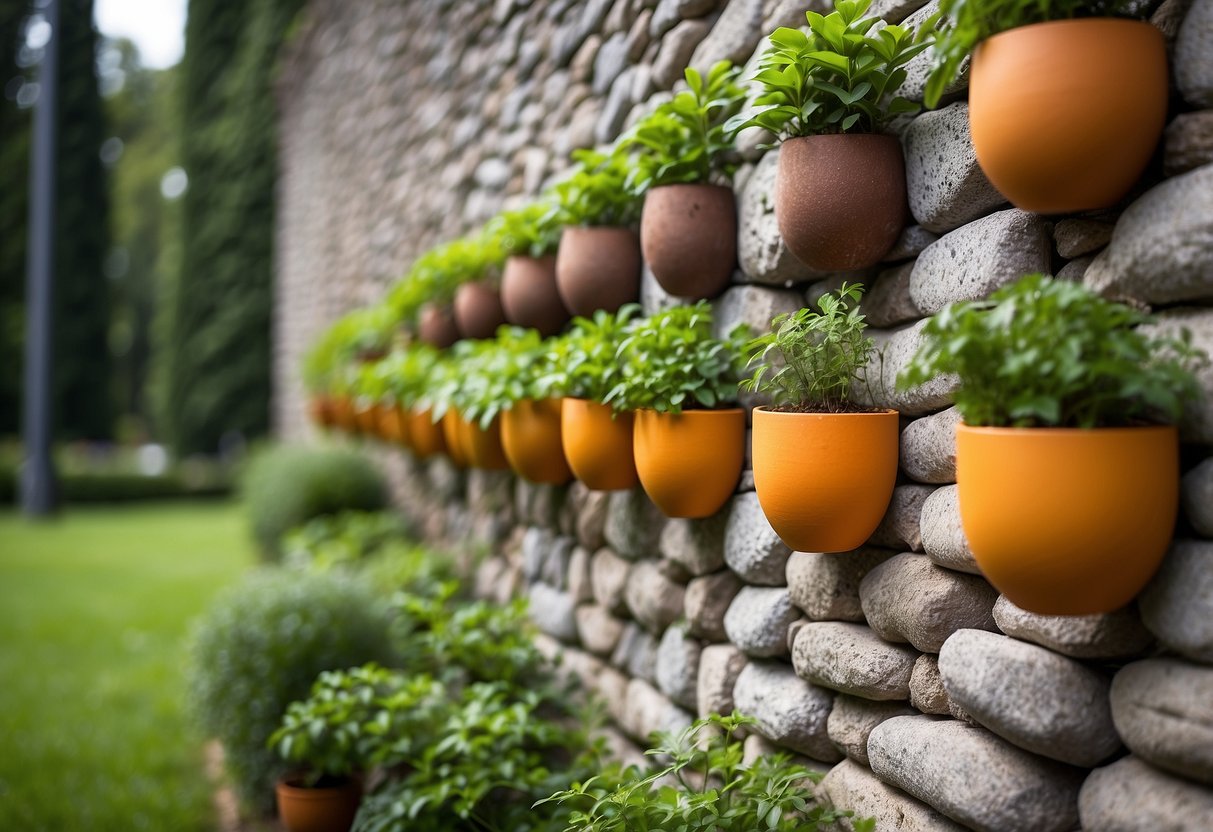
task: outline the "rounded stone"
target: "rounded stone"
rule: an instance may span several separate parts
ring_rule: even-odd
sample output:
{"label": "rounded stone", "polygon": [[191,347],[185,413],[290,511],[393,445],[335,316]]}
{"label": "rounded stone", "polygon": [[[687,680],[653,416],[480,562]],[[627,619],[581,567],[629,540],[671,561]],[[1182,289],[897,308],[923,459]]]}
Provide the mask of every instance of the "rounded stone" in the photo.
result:
{"label": "rounded stone", "polygon": [[1213,668],[1203,667],[1172,659],[1152,659],[1127,665],[1117,673],[1111,687],[1112,718],[1124,742],[1137,756],[1166,771],[1213,786]]}
{"label": "rounded stone", "polygon": [[784,588],[746,587],[742,588],[734,598],[725,615],[724,626],[729,640],[750,656],[759,657],[774,657],[788,654],[787,629],[798,616],[798,612],[792,603],[788,591]]}
{"label": "rounded stone", "polygon": [[1168,553],[1159,571],[1138,599],[1143,623],[1163,644],[1181,654],[1198,662],[1213,664],[1213,541],[1176,541]]}
{"label": "rounded stone", "polygon": [[833,704],[833,694],[798,677],[786,664],[766,662],[751,662],[739,673],[734,690],[735,705],[738,710],[756,719],[758,732],[777,744],[824,762],[835,762],[843,757],[829,740],[827,729],[828,716]]}
{"label": "rounded stone", "polygon": [[1000,596],[992,610],[995,622],[1001,631],[1012,637],[1037,644],[1067,656],[1083,659],[1122,659],[1140,655],[1153,643],[1153,639],[1131,607],[1113,613],[1081,616],[1048,616],[1028,612],[1016,606],[1004,596]]}
{"label": "rounded stone", "polygon": [[734,498],[728,512],[724,546],[724,558],[729,567],[747,583],[769,586],[782,586],[785,582],[786,563],[791,552],[770,525],[760,507],[756,493],[744,493]]}
{"label": "rounded stone", "polygon": [[1104,832],[1157,832],[1161,830],[1213,830],[1213,790],[1161,772],[1136,757],[1130,756],[1091,773],[1083,785],[1079,799],[1079,810],[1083,829]]}
{"label": "rounded stone", "polygon": [[866,625],[838,622],[811,622],[799,627],[793,647],[793,665],[797,674],[818,685],[872,700],[908,700],[910,679],[918,652],[910,648],[885,642]]}
{"label": "rounded stone", "polygon": [[859,597],[859,585],[865,575],[873,568],[893,555],[891,550],[865,546],[848,553],[815,553],[793,552],[787,561],[785,575],[792,602],[812,621],[845,621],[860,622],[864,620]]}

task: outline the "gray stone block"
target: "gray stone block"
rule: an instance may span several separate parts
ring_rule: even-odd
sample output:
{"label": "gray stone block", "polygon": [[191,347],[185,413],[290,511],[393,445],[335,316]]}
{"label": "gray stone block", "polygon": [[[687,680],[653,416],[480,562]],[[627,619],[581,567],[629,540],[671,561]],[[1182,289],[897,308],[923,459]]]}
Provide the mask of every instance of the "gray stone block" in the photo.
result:
{"label": "gray stone block", "polygon": [[771,527],[762,511],[756,493],[744,493],[734,497],[729,508],[724,541],[724,558],[729,567],[746,582],[759,585],[777,586],[784,585],[786,564],[791,551]]}
{"label": "gray stone block", "polygon": [[955,482],[955,427],[962,421],[959,411],[954,407],[910,422],[900,434],[899,463],[903,472],[915,481],[934,484],[949,484]]}
{"label": "gray stone block", "polygon": [[684,600],[684,609],[691,634],[711,642],[723,642],[728,640],[723,620],[730,605],[743,584],[731,571],[725,570],[714,574],[694,578],[687,584]]}
{"label": "gray stone block", "polygon": [[842,756],[828,739],[827,722],[833,701],[833,693],[802,680],[786,664],[767,662],[750,662],[739,674],[734,690],[735,705],[738,710],[757,719],[757,731],[777,744],[824,762],[835,762]]}
{"label": "gray stone block", "polygon": [[695,712],[697,708],[697,690],[699,679],[699,668],[702,646],[699,641],[688,635],[685,626],[675,625],[666,629],[660,641],[657,653],[656,666],[657,685],[661,692],[677,704]]}
{"label": "gray stone block", "polygon": [[1185,516],[1197,533],[1206,538],[1213,538],[1213,457],[1209,457],[1193,468],[1183,477],[1181,496]]}
{"label": "gray stone block", "polygon": [[928,558],[941,567],[980,576],[981,572],[968,545],[959,513],[958,488],[954,484],[938,488],[924,503],[921,519],[924,552]]}
{"label": "gray stone block", "polygon": [[784,244],[774,212],[774,192],[778,162],[778,150],[772,150],[762,156],[738,197],[738,257],[740,268],[749,280],[763,284],[783,286],[810,281],[819,275],[795,258]]}
{"label": "gray stone block", "polygon": [[627,491],[612,492],[609,500],[604,531],[606,541],[619,556],[629,560],[655,557],[658,552],[658,541],[666,519],[640,487]]}
{"label": "gray stone block", "polygon": [[662,556],[679,564],[691,575],[699,576],[715,572],[724,567],[724,532],[728,517],[726,513],[720,512],[711,517],[698,520],[672,519],[667,522],[660,536],[659,549]]}
{"label": "gray stone block", "polygon": [[630,572],[625,590],[625,601],[634,618],[651,632],[658,634],[683,614],[685,588],[666,577],[658,563],[649,559],[634,565]]}
{"label": "gray stone block", "polygon": [[576,605],[569,594],[543,583],[535,583],[528,590],[530,616],[540,630],[554,638],[567,643],[576,643],[578,636],[575,612]]}
{"label": "gray stone block", "polygon": [[743,587],[734,598],[725,615],[724,622],[725,631],[730,641],[749,655],[755,657],[776,657],[788,654],[787,635],[788,628],[800,613],[793,605],[787,588]]}
{"label": "gray stone block", "polygon": [[1165,646],[1193,660],[1213,665],[1213,541],[1189,541],[1175,541],[1160,569],[1138,599],[1143,623]]}
{"label": "gray stone block", "polygon": [[922,227],[935,232],[949,231],[977,219],[1007,201],[988,180],[977,161],[970,134],[967,102],[958,102],[937,110],[925,112],[913,120],[902,136],[906,160],[907,191],[912,215]]}
{"label": "gray stone block", "polygon": [[1176,83],[1184,98],[1194,106],[1208,108],[1213,107],[1213,4],[1207,0],[1195,0],[1180,28],[1174,51],[1174,70]]}
{"label": "gray stone block", "polygon": [[836,696],[827,724],[828,735],[836,747],[848,757],[864,765],[868,765],[867,743],[871,731],[882,722],[895,716],[913,715],[917,712],[902,701],[873,701],[843,694]]}
{"label": "gray stone block", "polygon": [[[894,830],[898,832],[965,832],[966,828],[948,819],[924,803],[882,782],[865,766],[850,760],[844,760],[830,770],[822,780],[818,789],[819,797],[825,805],[840,811],[852,811],[855,818],[875,818],[877,830]],[[844,818],[838,822],[838,827],[846,832],[852,832],[851,818]]]}
{"label": "gray stone block", "polygon": [[921,520],[922,507],[935,488],[928,485],[906,484],[895,487],[887,510],[879,525],[867,542],[871,545],[904,551],[922,552]]}
{"label": "gray stone block", "polygon": [[994,620],[1000,630],[1012,637],[1037,644],[1064,655],[1081,659],[1124,659],[1139,655],[1151,646],[1153,638],[1142,624],[1139,617],[1131,607],[1107,614],[1072,616],[1050,616],[1031,613],[1021,609],[1004,596],[1000,596],[993,609]]}
{"label": "gray stone block", "polygon": [[697,689],[697,714],[702,717],[712,714],[730,714],[734,709],[734,688],[738,677],[749,661],[745,654],[731,644],[715,644],[706,646],[702,650],[699,657]]}
{"label": "gray stone block", "polygon": [[1152,659],[1127,665],[1116,674],[1111,687],[1111,713],[1117,730],[1133,753],[1156,767],[1177,775],[1213,786],[1213,669],[1171,659]]}
{"label": "gray stone block", "polygon": [[589,652],[600,656],[609,657],[618,645],[626,622],[614,616],[605,608],[598,604],[582,604],[576,608],[576,622],[580,644]]}
{"label": "gray stone block", "polygon": [[1129,756],[1091,773],[1082,786],[1079,801],[1080,816],[1083,829],[1104,832],[1156,832],[1163,829],[1186,830],[1213,829],[1213,791],[1193,783],[1161,772],[1136,757]]}
{"label": "gray stone block", "polygon": [[918,652],[911,648],[886,642],[865,625],[839,622],[811,622],[800,627],[793,648],[793,665],[798,675],[818,685],[871,700],[908,700],[910,679]]}
{"label": "gray stone block", "polygon": [[596,552],[591,559],[591,576],[593,596],[596,601],[610,611],[617,613],[625,613],[627,609],[625,599],[625,591],[632,564],[618,556],[612,549],[604,547]]}
{"label": "gray stone block", "polygon": [[866,546],[852,552],[831,554],[793,552],[788,559],[785,572],[787,583],[792,601],[810,620],[860,622],[864,620],[859,597],[859,584],[870,570],[893,555],[890,550]]}

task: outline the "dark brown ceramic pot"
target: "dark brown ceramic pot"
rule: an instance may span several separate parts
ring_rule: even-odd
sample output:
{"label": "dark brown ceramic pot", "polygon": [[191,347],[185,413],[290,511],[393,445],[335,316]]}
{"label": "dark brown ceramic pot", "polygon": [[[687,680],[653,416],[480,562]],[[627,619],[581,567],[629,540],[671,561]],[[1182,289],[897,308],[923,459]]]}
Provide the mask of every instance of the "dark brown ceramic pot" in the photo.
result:
{"label": "dark brown ceramic pot", "polygon": [[908,217],[904,156],[897,137],[871,134],[840,134],[794,138],[781,144],[775,193],[775,209],[781,236],[791,252],[806,265],[822,271],[863,269],[880,261],[897,239]]}
{"label": "dark brown ceramic pot", "polygon": [[418,336],[424,342],[434,347],[442,349],[450,346],[459,340],[460,334],[451,311],[449,307],[430,303],[424,305],[420,311],[418,321]]}
{"label": "dark brown ceramic pot", "polygon": [[561,299],[556,282],[556,255],[550,255],[539,258],[516,255],[508,258],[504,268],[501,289],[501,303],[508,321],[513,324],[536,329],[545,337],[559,333],[570,318],[569,312]]}
{"label": "dark brown ceramic pot", "polygon": [[276,794],[279,813],[283,826],[290,832],[348,832],[352,825],[360,803],[362,794],[361,784],[352,778],[330,787],[304,788],[301,778],[284,778],[277,783]]}
{"label": "dark brown ceramic pot", "polygon": [[566,308],[575,315],[590,317],[598,308],[613,312],[628,303],[637,301],[639,292],[641,256],[636,234],[627,228],[569,226],[563,230],[556,260],[556,270],[558,290]]}
{"label": "dark brown ceramic pot", "polygon": [[645,197],[640,234],[643,256],[657,281],[667,293],[681,298],[700,299],[715,297],[728,286],[736,261],[737,222],[735,197],[731,188],[707,184],[675,184],[653,188]]}
{"label": "dark brown ceramic pot", "polygon": [[454,318],[459,331],[464,338],[485,339],[494,337],[498,327],[506,323],[506,319],[499,291],[495,286],[483,281],[461,284],[456,293],[454,303]]}

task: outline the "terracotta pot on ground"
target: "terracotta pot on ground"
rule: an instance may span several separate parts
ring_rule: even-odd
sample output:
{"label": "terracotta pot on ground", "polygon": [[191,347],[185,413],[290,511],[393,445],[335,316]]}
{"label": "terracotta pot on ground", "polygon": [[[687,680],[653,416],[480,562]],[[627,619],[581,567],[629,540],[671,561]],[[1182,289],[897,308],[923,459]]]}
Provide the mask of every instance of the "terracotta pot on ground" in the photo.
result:
{"label": "terracotta pot on ground", "polygon": [[650,498],[670,518],[703,518],[716,513],[734,493],[743,468],[746,421],[745,410],[739,409],[686,411],[680,414],[662,414],[647,409],[635,413],[634,448],[637,470],[641,484]]}
{"label": "terracotta pot on ground", "polygon": [[1048,615],[1079,615],[1112,612],[1129,603],[1151,579],[1171,543],[1178,506],[1178,433],[1174,427],[1141,427],[1086,430],[970,427],[962,424],[957,427],[957,473],[961,519],[970,548],[985,577],[1013,603],[1031,612]]}
{"label": "terracotta pot on ground", "polygon": [[450,307],[427,303],[421,308],[418,319],[418,336],[421,341],[439,349],[444,349],[454,344],[461,337]]}
{"label": "terracotta pot on ground", "polygon": [[762,406],[753,412],[753,464],[755,489],[764,514],[782,540],[796,552],[843,552],[858,548],[871,536],[887,511],[897,477],[899,431],[898,412],[891,410],[878,413],[804,413],[772,411]]}
{"label": "terracotta pot on ground", "polygon": [[781,144],[775,193],[775,211],[781,236],[791,252],[806,265],[822,271],[862,269],[879,262],[894,244],[908,218],[904,158],[899,140],[892,136],[869,134],[839,134],[793,138]]}
{"label": "terracotta pot on ground", "polygon": [[409,412],[407,433],[410,447],[415,455],[420,459],[427,459],[435,455],[446,452],[446,443],[442,423],[434,423],[431,411],[427,409],[418,409]]}
{"label": "terracotta pot on ground", "polygon": [[1149,22],[1104,18],[1037,23],[1000,33],[979,44],[974,52],[969,89],[969,114],[972,139],[979,163],[992,184],[1017,207],[1037,213],[1064,213],[1108,207],[1120,201],[1140,177],[1153,153],[1164,126],[1169,98],[1165,41],[1161,32]]}
{"label": "terracotta pot on ground", "polygon": [[348,832],[352,825],[361,800],[361,786],[356,780],[349,780],[338,786],[323,788],[306,788],[300,785],[302,779],[286,778],[277,782],[276,793],[279,816],[287,832]]}
{"label": "terracotta pot on ground", "polygon": [[508,258],[504,268],[501,287],[501,303],[507,320],[513,324],[538,330],[545,337],[559,333],[571,317],[561,298],[556,281],[556,256],[552,255],[538,258],[516,255]]}
{"label": "terracotta pot on ground", "polygon": [[524,479],[535,483],[561,485],[570,481],[572,474],[562,447],[561,414],[561,399],[547,399],[539,401],[526,400],[518,402],[501,416],[501,440],[503,449],[511,468]]}
{"label": "terracotta pot on ground", "polygon": [[510,467],[503,448],[501,436],[501,419],[497,416],[486,430],[476,423],[463,418],[459,420],[461,440],[468,464],[473,467],[485,470],[505,470]]}
{"label": "terracotta pot on ground", "polygon": [[485,339],[494,337],[499,326],[506,323],[505,313],[503,309],[500,294],[497,288],[482,280],[461,285],[456,292],[454,303],[454,316],[456,325],[463,338]]}
{"label": "terracotta pot on ground", "polygon": [[640,234],[643,257],[657,281],[666,292],[677,297],[697,300],[717,296],[728,286],[736,265],[737,221],[736,202],[732,188],[707,184],[674,184],[653,188],[645,197]]}
{"label": "terracotta pot on ground", "polygon": [[561,441],[566,458],[574,475],[590,489],[600,491],[632,489],[639,482],[634,455],[634,415],[630,412],[613,413],[611,406],[581,399],[565,398],[562,402],[561,424],[562,428]]}
{"label": "terracotta pot on ground", "polygon": [[465,441],[465,420],[453,409],[447,409],[441,420],[441,424],[445,448],[448,456],[457,467],[464,468],[469,466],[470,462]]}
{"label": "terracotta pot on ground", "polygon": [[598,309],[614,312],[627,303],[637,301],[639,296],[641,257],[636,235],[631,229],[625,228],[569,226],[563,230],[557,255],[556,268],[558,290],[565,306],[572,314],[589,317]]}

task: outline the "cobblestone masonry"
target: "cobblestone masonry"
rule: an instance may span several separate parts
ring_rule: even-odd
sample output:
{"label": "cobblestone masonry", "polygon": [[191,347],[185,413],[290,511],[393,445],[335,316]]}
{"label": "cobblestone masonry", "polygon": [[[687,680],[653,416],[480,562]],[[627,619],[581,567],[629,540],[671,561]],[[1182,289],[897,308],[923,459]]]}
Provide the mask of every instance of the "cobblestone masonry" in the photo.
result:
{"label": "cobblestone masonry", "polygon": [[[1136,604],[1117,614],[1068,619],[1032,615],[1001,599],[977,574],[956,513],[949,388],[941,384],[881,399],[907,416],[902,449],[902,493],[881,533],[857,556],[791,553],[777,545],[747,485],[716,522],[665,521],[642,496],[532,486],[502,474],[457,473],[442,460],[419,466],[398,452],[372,448],[391,470],[401,504],[434,539],[477,543],[492,553],[477,576],[480,593],[501,599],[524,593],[535,599],[545,646],[604,694],[622,730],[639,743],[650,730],[688,723],[697,712],[743,707],[759,719],[766,739],[809,759],[826,774],[823,797],[877,818],[879,830],[1213,830],[1213,395],[1184,423],[1184,507],[1172,553]],[[559,173],[570,149],[606,142],[668,90],[687,61],[701,68],[722,57],[750,63],[770,29],[800,23],[807,0],[496,0],[314,0],[282,58],[276,341],[276,421],[283,436],[307,437],[297,367],[307,343],[339,313],[375,299],[425,247],[466,231]],[[1175,85],[1164,146],[1129,203],[1097,215],[1046,219],[1010,209],[985,180],[971,152],[962,84],[947,107],[902,126],[914,220],[884,267],[868,275],[867,311],[885,348],[889,382],[918,345],[919,320],[953,299],[987,293],[1026,269],[1044,268],[1150,304],[1213,348],[1213,0],[1151,3],[1170,45]],[[758,324],[829,287],[788,255],[776,232],[770,197],[775,152],[764,154],[745,136],[747,163],[737,174],[741,220],[737,285],[717,302],[721,316]],[[930,13],[924,0],[877,0],[873,9],[891,21]],[[647,280],[646,305],[671,302]],[[1213,370],[1202,381],[1213,394]]]}

